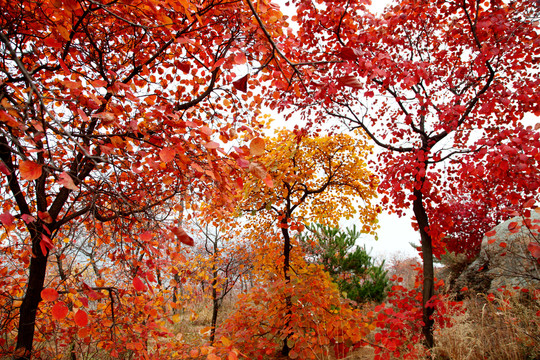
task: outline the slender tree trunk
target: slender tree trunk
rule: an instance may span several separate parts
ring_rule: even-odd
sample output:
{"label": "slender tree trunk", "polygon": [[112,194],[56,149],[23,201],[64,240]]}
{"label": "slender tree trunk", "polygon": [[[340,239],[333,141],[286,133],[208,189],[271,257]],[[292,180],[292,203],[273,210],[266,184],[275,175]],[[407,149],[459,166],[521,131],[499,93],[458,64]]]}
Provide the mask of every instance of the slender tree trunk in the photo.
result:
{"label": "slender tree trunk", "polygon": [[[285,328],[289,327],[292,314],[292,298],[289,292],[290,288],[290,277],[289,273],[290,267],[290,255],[291,247],[290,238],[287,226],[287,221],[286,216],[282,222],[282,232],[284,239],[284,260],[283,271],[286,285],[286,294],[285,299],[286,305]],[[282,354],[287,357],[291,349],[288,344],[288,341],[293,332],[288,331],[283,341]]]}
{"label": "slender tree trunk", "polygon": [[424,324],[423,329],[423,334],[425,339],[425,343],[428,348],[434,347],[433,330],[434,321],[431,317],[434,311],[434,307],[428,307],[427,304],[434,294],[434,277],[433,256],[432,239],[428,232],[429,223],[427,214],[423,202],[423,195],[421,190],[414,190],[415,199],[413,203],[413,210],[418,223],[421,236],[421,243],[423,262],[423,289],[422,293],[423,315],[423,320]]}
{"label": "slender tree trunk", "polygon": [[[213,306],[212,313],[210,339],[210,343],[212,346],[215,340],[215,336],[219,307],[219,303],[217,289],[217,281],[218,273],[217,269],[215,252],[214,252],[212,268],[212,300]],[[216,251],[216,245],[213,250]],[[215,244],[217,244],[217,240],[216,242]]]}
{"label": "slender tree trunk", "polygon": [[41,240],[41,233],[37,232],[33,237],[33,246],[34,255],[31,259],[28,283],[26,293],[20,309],[20,313],[17,343],[15,360],[29,360],[31,357],[35,328],[35,323],[37,311],[41,298],[41,292],[43,289],[47,266],[47,259],[48,255],[43,255],[39,246],[37,246]]}

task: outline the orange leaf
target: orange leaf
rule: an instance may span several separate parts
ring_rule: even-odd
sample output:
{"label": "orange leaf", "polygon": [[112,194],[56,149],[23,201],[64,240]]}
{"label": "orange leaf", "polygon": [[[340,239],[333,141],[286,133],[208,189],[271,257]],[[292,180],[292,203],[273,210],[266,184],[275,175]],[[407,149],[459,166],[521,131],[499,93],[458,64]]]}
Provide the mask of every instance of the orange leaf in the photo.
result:
{"label": "orange leaf", "polygon": [[265,143],[263,139],[259,137],[254,139],[253,139],[250,144],[250,154],[253,156],[259,156],[263,154],[264,154],[265,148]]}
{"label": "orange leaf", "polygon": [[69,311],[68,307],[66,306],[64,302],[60,301],[61,302],[58,302],[52,307],[51,312],[52,315],[55,320],[60,320],[64,319],[67,315]]}
{"label": "orange leaf", "polygon": [[77,333],[79,338],[84,338],[88,337],[90,333],[90,329],[88,328],[80,328]]}
{"label": "orange leaf", "polygon": [[492,230],[487,232],[485,234],[486,237],[492,237],[496,235],[496,231],[495,230]]}
{"label": "orange leaf", "polygon": [[269,188],[273,188],[274,186],[272,178],[269,173],[268,175],[267,173],[267,175],[263,180],[263,181]]}
{"label": "orange leaf", "polygon": [[266,177],[267,173],[263,167],[263,166],[257,163],[254,162],[249,164],[249,171],[256,177],[262,180],[263,179]]}
{"label": "orange leaf", "polygon": [[43,301],[48,302],[56,301],[58,298],[58,293],[55,289],[51,288],[46,288],[41,291],[41,297]]}
{"label": "orange leaf", "polygon": [[22,178],[26,180],[34,180],[38,178],[42,175],[42,166],[34,161],[29,160],[27,161],[20,161],[19,166],[19,170]]}
{"label": "orange leaf", "polygon": [[139,277],[135,277],[133,280],[133,285],[136,291],[144,291],[146,290],[146,286],[145,285]]}
{"label": "orange leaf", "polygon": [[80,327],[85,327],[88,323],[88,316],[86,312],[82,310],[79,310],[75,313],[74,318],[75,324],[79,326]]}

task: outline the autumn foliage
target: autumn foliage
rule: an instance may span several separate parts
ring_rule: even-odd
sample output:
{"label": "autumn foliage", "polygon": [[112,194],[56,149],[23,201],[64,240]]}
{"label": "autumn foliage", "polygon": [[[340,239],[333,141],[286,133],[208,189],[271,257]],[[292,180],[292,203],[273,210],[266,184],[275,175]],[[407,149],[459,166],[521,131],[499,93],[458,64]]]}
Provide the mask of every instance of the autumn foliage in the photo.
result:
{"label": "autumn foliage", "polygon": [[[434,346],[433,326],[443,326],[461,308],[436,294],[441,285],[434,277],[433,259],[450,250],[474,257],[488,228],[509,216],[530,211],[538,200],[540,148],[538,126],[527,126],[524,119],[540,115],[538,65],[540,53],[538,1],[395,1],[381,14],[370,13],[368,1],[293,0],[282,5],[266,0],[121,0],[109,2],[99,0],[0,1],[0,286],[0,354],[18,359],[75,357],[136,358],[221,358],[261,357],[278,352],[292,358],[312,358],[330,354],[341,358],[354,349],[371,343],[379,357],[415,356]],[[297,239],[308,224],[339,226],[339,220],[354,218],[364,234],[376,235],[377,217],[383,208],[401,214],[412,208],[414,228],[420,233],[423,265],[414,291],[395,284],[386,303],[366,312],[342,296],[329,275],[318,265],[310,264]],[[212,321],[195,335],[178,327],[197,321],[200,304],[210,299],[213,307]],[[239,299],[231,316],[222,322],[217,313],[225,298]],[[268,110],[285,119],[289,130],[269,129]],[[209,236],[206,228],[223,230],[225,238]],[[538,247],[533,244],[529,250],[537,260]]]}

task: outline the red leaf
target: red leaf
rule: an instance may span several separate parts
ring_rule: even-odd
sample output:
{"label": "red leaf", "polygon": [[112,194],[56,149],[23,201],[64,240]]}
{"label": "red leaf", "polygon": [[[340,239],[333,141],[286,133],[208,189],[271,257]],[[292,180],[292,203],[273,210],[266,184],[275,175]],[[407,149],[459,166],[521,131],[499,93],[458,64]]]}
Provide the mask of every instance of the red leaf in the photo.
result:
{"label": "red leaf", "polygon": [[517,222],[511,222],[510,224],[509,222],[508,229],[509,230],[511,231],[514,230],[517,228],[518,224]]}
{"label": "red leaf", "polygon": [[532,208],[535,204],[536,202],[534,198],[532,198],[530,199],[523,204],[523,208]]}
{"label": "red leaf", "polygon": [[75,324],[79,326],[80,327],[85,327],[88,323],[88,316],[86,312],[82,310],[79,309],[75,314],[74,317]]}
{"label": "red leaf", "polygon": [[88,298],[81,296],[80,297],[79,295],[78,300],[82,302],[83,306],[88,307],[89,304],[88,299]]}
{"label": "red leaf", "polygon": [[190,246],[194,246],[194,241],[182,228],[176,227],[170,227],[170,229],[180,242],[181,242],[186,245]]}
{"label": "red leaf", "polygon": [[144,242],[146,242],[150,241],[153,237],[153,233],[149,231],[145,231],[139,235],[140,240]]}
{"label": "red leaf", "polygon": [[12,225],[15,219],[16,218],[9,213],[3,213],[1,214],[0,215],[0,221],[4,226],[8,226]]}
{"label": "red leaf", "polygon": [[348,47],[342,47],[337,55],[338,56],[345,60],[355,61],[358,57],[360,54],[358,50]]}
{"label": "red leaf", "polygon": [[235,179],[236,184],[238,189],[241,190],[243,189],[244,185],[242,178],[239,177]]}
{"label": "red leaf", "polygon": [[496,235],[496,231],[495,230],[492,230],[487,232],[485,234],[486,237],[492,237]]}
{"label": "red leaf", "polygon": [[249,161],[242,158],[237,158],[236,161],[237,165],[245,169],[245,168],[249,168],[250,163]]}
{"label": "red leaf", "polygon": [[80,189],[79,188],[74,182],[70,175],[66,172],[61,172],[63,173],[59,174],[59,179],[58,183],[68,189],[76,191]]}
{"label": "red leaf", "polygon": [[340,85],[355,88],[361,88],[363,85],[358,79],[356,76],[352,75],[347,75],[337,79],[337,80]]}
{"label": "red leaf", "polygon": [[60,301],[61,302],[58,302],[52,307],[51,312],[52,315],[55,320],[60,320],[64,319],[67,315],[69,311],[68,307],[66,306],[64,302]]}
{"label": "red leaf", "polygon": [[191,67],[189,62],[181,62],[176,64],[177,66],[182,72],[187,73],[189,72]]}
{"label": "red leaf", "polygon": [[42,252],[43,255],[46,256],[48,252],[48,250],[50,250],[54,247],[52,243],[48,237],[43,234],[42,233],[42,238],[40,242],[40,245]]}
{"label": "red leaf", "polygon": [[53,221],[52,217],[51,216],[48,212],[44,212],[38,211],[38,216],[41,220],[47,224],[51,224]]}
{"label": "red leaf", "polygon": [[146,290],[146,286],[139,277],[135,277],[133,280],[133,285],[135,290],[141,292]]}
{"label": "red leaf", "polygon": [[166,163],[167,163],[173,160],[174,159],[176,154],[176,150],[172,148],[164,148],[159,152],[159,156],[162,161]]}
{"label": "red leaf", "polygon": [[247,61],[246,55],[243,53],[241,52],[236,55],[235,55],[234,59],[234,63],[238,65],[242,65],[246,63]]}
{"label": "red leaf", "polygon": [[527,247],[533,257],[537,259],[540,259],[540,246],[538,243],[534,242],[530,242]]}
{"label": "red leaf", "polygon": [[500,247],[505,248],[507,247],[507,243],[505,242],[501,242],[499,245]]}
{"label": "red leaf", "polygon": [[28,224],[35,221],[35,218],[32,216],[28,214],[22,214],[21,217],[23,221],[27,224]]}
{"label": "red leaf", "polygon": [[41,291],[41,297],[43,301],[48,302],[56,301],[58,298],[58,293],[55,289],[51,288],[46,288]]}
{"label": "red leaf", "polygon": [[247,84],[249,76],[249,74],[246,75],[238,80],[237,80],[233,82],[233,86],[238,90],[245,93],[247,92]]}
{"label": "red leaf", "polygon": [[211,141],[208,142],[203,145],[208,149],[216,149],[220,147],[220,146],[217,142]]}
{"label": "red leaf", "polygon": [[11,173],[8,168],[3,161],[0,160],[0,172],[7,176],[9,176]]}
{"label": "red leaf", "polygon": [[20,161],[19,164],[19,170],[22,178],[26,180],[34,180],[39,178],[42,174],[42,166],[34,161],[29,160],[27,161]]}

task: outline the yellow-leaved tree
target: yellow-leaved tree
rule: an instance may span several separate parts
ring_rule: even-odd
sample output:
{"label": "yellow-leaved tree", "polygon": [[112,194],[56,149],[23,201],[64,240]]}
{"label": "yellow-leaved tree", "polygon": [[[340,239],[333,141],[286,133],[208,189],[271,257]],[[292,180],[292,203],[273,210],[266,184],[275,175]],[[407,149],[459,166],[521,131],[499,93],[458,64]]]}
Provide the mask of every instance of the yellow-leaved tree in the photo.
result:
{"label": "yellow-leaved tree", "polygon": [[[313,265],[308,266],[294,236],[296,232],[303,231],[305,224],[316,223],[337,226],[339,219],[356,216],[361,223],[363,232],[374,233],[380,208],[373,203],[379,179],[368,170],[366,158],[371,150],[360,132],[354,137],[344,134],[335,134],[324,136],[307,136],[282,129],[272,138],[253,140],[250,147],[250,174],[257,175],[245,181],[243,198],[240,206],[243,213],[249,214],[246,227],[259,254],[254,262],[264,289],[256,288],[238,303],[241,307],[250,306],[249,316],[243,311],[232,315],[229,322],[229,329],[240,328],[252,321],[261,325],[252,327],[244,339],[262,339],[256,348],[264,347],[269,352],[281,349],[281,353],[294,358],[308,356],[308,350],[321,349],[321,345],[334,343],[340,350],[344,345],[342,333],[339,338],[329,329],[344,327],[343,320],[359,319],[358,314],[343,317],[339,320],[341,324],[328,327],[312,326],[306,323],[309,318],[311,322],[317,312],[314,307],[323,308],[326,315],[342,307],[343,300],[328,276],[321,276],[322,272]],[[266,302],[265,306],[252,308],[248,302]],[[299,344],[308,339],[318,339],[315,343]],[[358,340],[358,334],[349,334],[348,338]],[[309,288],[324,289],[314,293]],[[310,309],[307,315],[306,303]],[[268,335],[262,341],[264,332]],[[261,298],[257,294],[267,294]]]}

